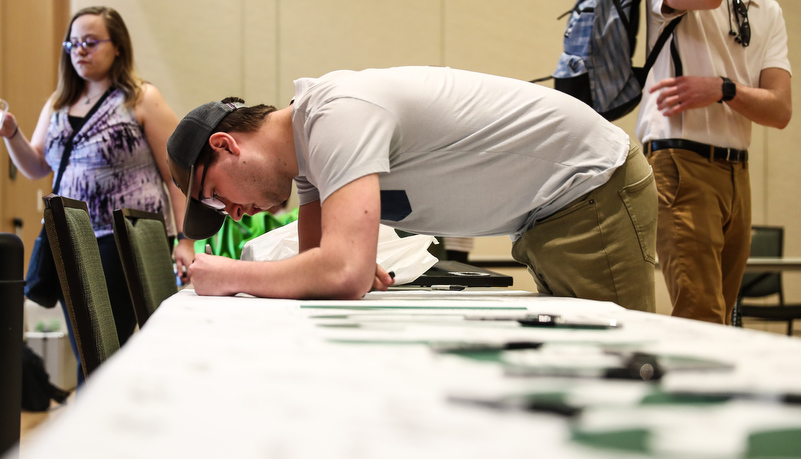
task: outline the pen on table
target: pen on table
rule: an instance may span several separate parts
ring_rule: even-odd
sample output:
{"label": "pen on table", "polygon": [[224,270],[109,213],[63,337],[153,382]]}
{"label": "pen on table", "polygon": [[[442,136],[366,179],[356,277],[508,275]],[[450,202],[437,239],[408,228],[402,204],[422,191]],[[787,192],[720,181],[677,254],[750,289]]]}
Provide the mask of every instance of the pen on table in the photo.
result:
{"label": "pen on table", "polygon": [[524,396],[526,395],[508,397],[504,397],[497,399],[490,399],[467,397],[455,395],[451,395],[446,398],[450,402],[471,404],[488,408],[492,408],[502,410],[518,410],[534,412],[542,412],[560,415],[568,417],[572,417],[581,413],[584,407],[568,404],[567,402],[548,396]]}
{"label": "pen on table", "polygon": [[459,291],[463,290],[467,287],[463,285],[432,285],[430,290],[449,291]]}
{"label": "pen on table", "polygon": [[666,373],[653,354],[635,352],[623,359],[618,366],[606,367],[558,366],[560,365],[542,366],[510,365],[504,368],[504,375],[510,377],[549,377],[572,378],[587,378],[625,380],[641,381],[646,382],[660,380]]}
{"label": "pen on table", "polygon": [[205,253],[208,255],[212,255],[212,249],[210,244],[206,244],[205,247]]}
{"label": "pen on table", "polygon": [[432,350],[439,353],[454,353],[452,354],[483,352],[498,352],[516,350],[522,350],[539,349],[543,344],[543,342],[537,341],[506,341],[508,342],[497,343],[475,342],[430,342],[429,345]]}

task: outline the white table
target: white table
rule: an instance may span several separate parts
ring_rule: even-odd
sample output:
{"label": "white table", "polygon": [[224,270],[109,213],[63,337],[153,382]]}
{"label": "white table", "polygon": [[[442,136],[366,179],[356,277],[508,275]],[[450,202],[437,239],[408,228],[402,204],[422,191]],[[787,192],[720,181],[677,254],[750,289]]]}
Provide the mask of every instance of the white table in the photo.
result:
{"label": "white table", "polygon": [[767,258],[749,258],[746,267],[746,272],[782,271],[801,271],[801,257]]}
{"label": "white table", "polygon": [[[729,457],[741,452],[748,432],[760,429],[801,428],[800,408],[764,400],[774,394],[801,393],[801,340],[764,333],[627,310],[609,303],[554,298],[516,291],[414,292],[371,293],[361,301],[294,301],[233,297],[199,297],[189,288],[168,299],[122,349],[101,367],[78,393],[74,405],[27,440],[24,458],[78,457],[83,458],[447,458],[548,457],[571,458],[621,457],[621,453],[578,443],[570,435],[625,431],[633,425],[660,432],[648,441],[648,450],[680,457],[718,455]],[[586,358],[588,347],[605,347],[711,359],[734,366],[730,371],[669,372],[658,387],[673,391],[758,393],[760,398],[710,406],[640,406],[637,402],[656,388],[650,383],[581,378],[512,378],[504,376],[499,364],[434,353],[425,341],[482,341],[527,340],[548,342],[568,360]],[[573,420],[554,414],[495,409],[454,402],[454,398],[484,398],[523,393],[561,393],[586,410]],[[511,322],[465,322],[461,315],[471,313],[517,314],[524,310],[557,313],[569,318],[616,319],[623,327],[613,330],[563,330],[521,327]]]}

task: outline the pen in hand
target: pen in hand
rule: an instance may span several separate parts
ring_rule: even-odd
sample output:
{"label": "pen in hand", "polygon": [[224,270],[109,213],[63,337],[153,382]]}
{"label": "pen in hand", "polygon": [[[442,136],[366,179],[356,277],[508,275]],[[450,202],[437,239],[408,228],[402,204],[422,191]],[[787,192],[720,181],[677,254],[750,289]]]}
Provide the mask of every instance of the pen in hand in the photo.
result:
{"label": "pen in hand", "polygon": [[211,246],[210,244],[206,244],[205,249],[205,254],[209,255],[213,255]]}

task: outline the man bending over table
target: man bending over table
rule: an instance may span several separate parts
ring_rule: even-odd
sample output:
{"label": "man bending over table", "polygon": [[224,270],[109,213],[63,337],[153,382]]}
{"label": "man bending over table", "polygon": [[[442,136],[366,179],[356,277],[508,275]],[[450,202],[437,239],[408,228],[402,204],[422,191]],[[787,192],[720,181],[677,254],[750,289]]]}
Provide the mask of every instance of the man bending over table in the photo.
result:
{"label": "man bending over table", "polygon": [[644,157],[625,132],[602,118],[582,102],[552,89],[518,80],[440,67],[405,67],[357,71],[336,71],[315,79],[297,79],[292,104],[280,110],[266,105],[246,106],[241,99],[231,98],[203,105],[190,112],[179,124],[167,145],[172,176],[188,199],[183,233],[198,240],[216,234],[227,213],[235,220],[264,211],[288,199],[294,179],[299,192],[299,255],[279,262],[252,262],[198,254],[189,269],[198,295],[228,295],[245,292],[259,297],[357,299],[372,289],[385,290],[394,280],[376,261],[379,222],[412,233],[446,236],[512,236],[514,259],[527,265],[541,292],[561,296],[611,301],[632,309],[654,311],[654,273],[657,200],[653,175]]}

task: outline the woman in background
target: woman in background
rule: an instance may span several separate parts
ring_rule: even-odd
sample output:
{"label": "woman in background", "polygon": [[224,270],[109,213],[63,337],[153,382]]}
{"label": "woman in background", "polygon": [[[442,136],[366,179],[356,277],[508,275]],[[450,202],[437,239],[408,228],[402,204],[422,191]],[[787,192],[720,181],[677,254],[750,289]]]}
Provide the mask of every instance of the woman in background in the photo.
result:
{"label": "woman in background", "polygon": [[[100,250],[120,345],[133,333],[136,322],[133,308],[113,235],[112,210],[125,207],[164,214],[169,234],[179,239],[174,254],[179,273],[194,260],[193,241],[184,239],[174,228],[182,228],[185,199],[180,190],[172,183],[166,160],[166,142],[177,124],[177,118],[156,87],[140,79],[135,73],[131,40],[125,24],[117,11],[106,7],[87,7],[73,15],[65,37],[60,63],[58,87],[43,108],[30,142],[21,131],[14,116],[8,113],[0,129],[13,162],[27,178],[38,179],[57,171],[68,140],[75,131],[73,147],[57,194],[86,202]],[[67,318],[73,349],[79,361],[78,382],[84,380],[72,329]],[[178,220],[174,226],[172,215]],[[96,110],[87,117],[96,105]]]}

